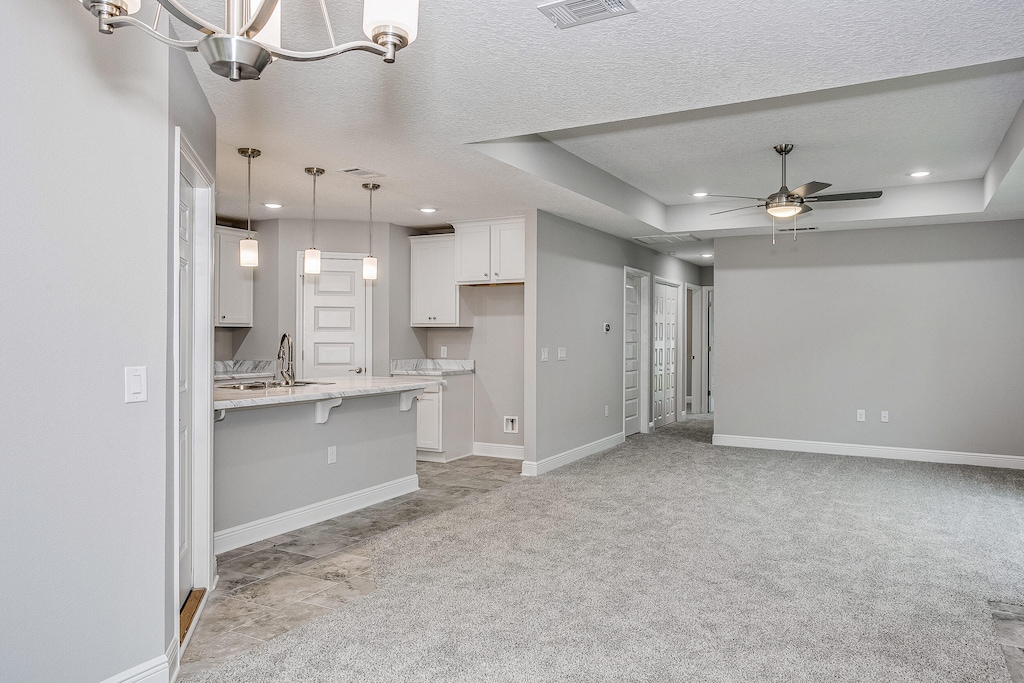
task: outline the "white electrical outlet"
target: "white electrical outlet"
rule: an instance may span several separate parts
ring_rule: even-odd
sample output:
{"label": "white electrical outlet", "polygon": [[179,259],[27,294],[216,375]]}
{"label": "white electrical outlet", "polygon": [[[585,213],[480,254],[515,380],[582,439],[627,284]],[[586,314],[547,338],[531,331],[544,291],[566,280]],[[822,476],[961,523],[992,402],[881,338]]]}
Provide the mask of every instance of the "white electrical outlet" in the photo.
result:
{"label": "white electrical outlet", "polygon": [[862,422],[866,421],[866,411],[863,409],[858,409],[856,412],[856,419],[858,422]]}
{"label": "white electrical outlet", "polygon": [[443,345],[440,346],[439,354],[440,358],[447,358],[447,346]]}
{"label": "white electrical outlet", "polygon": [[337,455],[336,446],[329,446],[327,450],[327,464],[335,464],[337,461]]}
{"label": "white electrical outlet", "polygon": [[557,347],[557,361],[565,361],[567,357],[566,347]]}
{"label": "white electrical outlet", "polygon": [[889,421],[889,411],[885,410],[884,409],[881,413],[880,418],[882,423],[888,423]]}
{"label": "white electrical outlet", "polygon": [[604,416],[607,417],[609,416],[609,405],[606,404],[604,407]]}
{"label": "white electrical outlet", "polygon": [[511,433],[515,434],[519,432],[519,420],[518,416],[504,416],[504,433]]}
{"label": "white electrical outlet", "polygon": [[546,363],[549,359],[549,355],[547,347],[542,347],[541,350],[541,361]]}

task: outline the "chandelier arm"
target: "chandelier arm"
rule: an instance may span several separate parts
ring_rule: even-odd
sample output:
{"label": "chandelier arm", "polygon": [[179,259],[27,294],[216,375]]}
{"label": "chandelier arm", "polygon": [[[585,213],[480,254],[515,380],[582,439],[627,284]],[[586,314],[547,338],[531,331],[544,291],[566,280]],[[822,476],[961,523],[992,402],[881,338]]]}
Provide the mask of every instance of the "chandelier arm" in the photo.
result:
{"label": "chandelier arm", "polygon": [[256,10],[247,24],[242,29],[241,34],[248,38],[252,38],[264,28],[279,4],[279,0],[261,0],[260,6]]}
{"label": "chandelier arm", "polygon": [[142,30],[146,33],[167,45],[178,50],[189,52],[196,52],[199,40],[189,41],[182,41],[173,39],[165,36],[147,24],[129,16],[119,16],[100,19],[102,25],[108,26],[113,29],[129,26],[133,26]]}
{"label": "chandelier arm", "polygon": [[215,25],[210,23],[195,15],[176,1],[178,0],[155,0],[176,18],[191,27],[204,33],[211,34],[224,33],[225,31]]}
{"label": "chandelier arm", "polygon": [[381,56],[386,56],[389,50],[385,47],[366,41],[354,41],[323,50],[308,52],[293,51],[265,45],[262,46],[274,56],[288,61],[305,62],[321,60],[346,52],[357,50],[366,51]]}

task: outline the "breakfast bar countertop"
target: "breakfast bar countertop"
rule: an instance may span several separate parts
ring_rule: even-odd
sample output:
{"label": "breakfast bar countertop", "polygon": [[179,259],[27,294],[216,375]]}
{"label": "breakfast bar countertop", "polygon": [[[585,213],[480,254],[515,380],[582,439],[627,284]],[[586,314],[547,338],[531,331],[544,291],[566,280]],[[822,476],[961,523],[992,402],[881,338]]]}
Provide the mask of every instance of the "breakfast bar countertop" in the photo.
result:
{"label": "breakfast bar countertop", "polygon": [[317,384],[288,387],[276,387],[264,389],[231,389],[223,387],[213,387],[214,410],[226,410],[264,407],[280,404],[289,404],[321,401],[331,399],[339,399],[416,391],[432,387],[443,382],[440,378],[413,377],[403,378],[362,376],[350,377],[320,378],[316,379]]}

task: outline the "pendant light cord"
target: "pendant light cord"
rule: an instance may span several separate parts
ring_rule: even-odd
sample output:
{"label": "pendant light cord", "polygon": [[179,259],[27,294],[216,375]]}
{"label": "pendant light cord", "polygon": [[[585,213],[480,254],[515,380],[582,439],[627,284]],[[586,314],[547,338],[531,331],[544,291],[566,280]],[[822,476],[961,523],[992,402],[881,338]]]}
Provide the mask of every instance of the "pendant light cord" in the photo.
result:
{"label": "pendant light cord", "polygon": [[312,247],[315,248],[316,215],[316,189],[317,175],[315,172],[313,175],[313,211],[312,234]]}
{"label": "pendant light cord", "polygon": [[369,240],[368,255],[372,257],[372,227],[373,205],[373,196],[374,190],[371,183],[370,192],[369,214],[368,235]]}
{"label": "pendant light cord", "polygon": [[252,156],[248,154],[247,200],[247,232],[249,233],[249,237],[251,240],[251,170]]}

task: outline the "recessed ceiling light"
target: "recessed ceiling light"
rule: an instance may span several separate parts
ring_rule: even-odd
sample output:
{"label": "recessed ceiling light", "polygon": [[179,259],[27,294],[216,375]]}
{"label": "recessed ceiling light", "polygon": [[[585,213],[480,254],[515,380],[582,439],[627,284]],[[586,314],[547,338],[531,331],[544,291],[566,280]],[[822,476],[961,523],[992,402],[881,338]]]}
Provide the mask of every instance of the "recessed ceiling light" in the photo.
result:
{"label": "recessed ceiling light", "polygon": [[694,197],[704,197],[708,196],[708,192],[698,192],[693,194]]}
{"label": "recessed ceiling light", "polygon": [[272,209],[277,209],[282,208],[282,205],[277,203],[264,203],[264,207]]}
{"label": "recessed ceiling light", "polygon": [[433,213],[437,211],[437,209],[435,208],[421,208],[418,210],[424,213]]}
{"label": "recessed ceiling light", "polygon": [[910,176],[916,178],[926,177],[926,176],[930,175],[930,171],[916,171],[918,172],[914,172],[910,173]]}
{"label": "recessed ceiling light", "polygon": [[706,258],[712,258],[713,256],[713,254],[709,253],[708,253],[701,254],[701,257]]}

